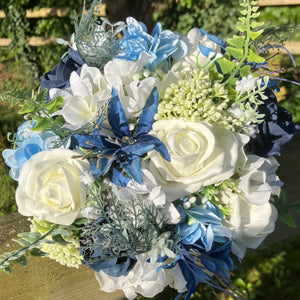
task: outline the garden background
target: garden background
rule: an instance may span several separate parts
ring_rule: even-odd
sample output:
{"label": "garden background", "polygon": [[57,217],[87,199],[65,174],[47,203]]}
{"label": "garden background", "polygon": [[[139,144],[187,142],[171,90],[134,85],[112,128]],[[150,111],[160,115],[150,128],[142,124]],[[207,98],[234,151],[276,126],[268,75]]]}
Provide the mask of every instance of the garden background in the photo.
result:
{"label": "garden background", "polygon": [[[0,93],[16,88],[38,88],[39,78],[47,71],[57,64],[67,48],[53,43],[39,46],[28,46],[28,38],[34,36],[69,38],[73,31],[73,25],[74,17],[72,13],[60,18],[26,18],[26,9],[33,9],[37,11],[45,7],[54,7],[58,8],[69,7],[81,13],[81,1],[55,0],[0,0],[0,9],[5,12],[6,18],[0,19],[0,38],[9,38],[13,41],[8,46],[0,47]],[[107,0],[106,14],[110,21],[124,20],[126,16],[132,16],[144,22],[150,31],[157,21],[161,22],[164,29],[169,29],[186,34],[191,27],[199,27],[208,32],[226,39],[236,33],[234,26],[238,17],[238,0],[178,0]],[[300,237],[299,233],[269,246],[264,245],[259,249],[248,254],[233,278],[234,284],[248,294],[248,299],[300,299],[300,261],[298,257],[300,253]],[[296,6],[261,7],[260,21],[265,21],[267,27],[283,25],[291,25],[300,24],[300,5]],[[13,195],[17,184],[8,176],[8,169],[0,157],[0,218],[17,210]],[[0,152],[11,146],[6,137],[8,132],[15,132],[17,128],[22,122],[22,117],[16,113],[16,110],[0,102]],[[291,111],[295,122],[300,122],[300,87],[292,84],[281,84],[281,92],[277,95],[281,105]],[[294,56],[299,68],[294,68],[287,55],[278,55],[276,63],[286,72],[280,76],[300,83],[300,56]],[[193,299],[218,299],[205,287],[200,286]],[[282,38],[300,42],[300,33],[299,29],[286,31]],[[174,299],[174,294],[171,290],[156,299]],[[221,299],[229,299],[223,295],[219,295]],[[92,1],[86,1],[87,8]]]}

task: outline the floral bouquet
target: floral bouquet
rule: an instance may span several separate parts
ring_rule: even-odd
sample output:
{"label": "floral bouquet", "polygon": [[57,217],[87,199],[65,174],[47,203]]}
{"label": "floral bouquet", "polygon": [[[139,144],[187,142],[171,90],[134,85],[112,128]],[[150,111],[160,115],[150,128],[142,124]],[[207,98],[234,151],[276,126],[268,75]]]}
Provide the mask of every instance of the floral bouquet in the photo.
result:
{"label": "floral bouquet", "polygon": [[75,21],[75,32],[68,50],[60,63],[42,77],[40,93],[21,94],[13,91],[2,94],[2,99],[20,105],[26,120],[10,138],[15,148],[3,150],[4,160],[10,168],[10,176],[17,181],[16,200],[19,213],[30,218],[31,232],[19,234],[18,242],[24,247],[20,250],[3,254],[0,266],[6,272],[11,272],[11,263],[16,262],[26,265],[26,255],[47,256],[69,267],[78,267],[83,264],[95,270],[101,289],[109,293],[121,288],[129,300],[140,294],[151,298],[170,285],[188,300],[199,283],[210,285],[213,290],[225,290],[235,297],[243,297],[230,284],[230,275],[234,268],[233,257],[241,260],[248,248],[256,249],[273,230],[277,215],[276,202],[280,198],[281,182],[275,173],[279,165],[273,155],[280,155],[280,147],[291,139],[296,129],[289,112],[278,106],[274,92],[277,88],[276,82],[268,77],[268,61],[260,55],[275,46],[262,41],[264,32],[263,24],[255,20],[258,16],[256,1],[242,0],[241,15],[236,27],[241,32],[225,42],[201,29],[193,28],[186,36],[163,29],[158,22],[150,35],[144,24],[130,17],[113,25],[106,19],[92,16],[101,1],[94,1],[88,13]]}

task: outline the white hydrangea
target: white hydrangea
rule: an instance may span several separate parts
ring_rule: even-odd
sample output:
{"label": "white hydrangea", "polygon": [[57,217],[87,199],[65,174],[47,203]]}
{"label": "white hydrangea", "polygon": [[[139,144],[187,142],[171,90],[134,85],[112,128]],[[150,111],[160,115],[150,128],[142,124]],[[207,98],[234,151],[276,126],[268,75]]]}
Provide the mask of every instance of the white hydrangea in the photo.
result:
{"label": "white hydrangea", "polygon": [[62,109],[54,114],[62,115],[66,122],[65,126],[73,130],[77,130],[97,117],[99,111],[111,97],[111,87],[97,68],[89,66],[85,64],[82,68],[79,76],[75,71],[71,73],[70,80],[70,87],[63,90],[62,89],[54,88],[49,91],[50,98],[53,99],[59,96],[63,97],[64,101]]}

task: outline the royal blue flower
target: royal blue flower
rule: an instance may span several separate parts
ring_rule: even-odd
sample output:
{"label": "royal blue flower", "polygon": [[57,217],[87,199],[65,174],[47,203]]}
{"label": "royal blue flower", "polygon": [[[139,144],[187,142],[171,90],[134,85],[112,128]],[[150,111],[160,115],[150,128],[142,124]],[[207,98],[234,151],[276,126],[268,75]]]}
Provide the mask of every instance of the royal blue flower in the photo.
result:
{"label": "royal blue flower", "polygon": [[212,288],[223,289],[216,278],[221,278],[223,283],[229,285],[230,273],[233,268],[233,262],[229,255],[231,252],[231,235],[230,230],[221,224],[222,214],[212,203],[208,202],[202,205],[198,198],[197,203],[188,209],[184,209],[181,205],[177,206],[181,216],[181,220],[178,225],[179,233],[181,240],[179,244],[180,253],[172,263],[164,265],[163,268],[172,268],[178,263],[187,282],[187,286],[188,292],[185,299],[187,300],[193,294],[198,283],[204,283],[209,284]]}
{"label": "royal blue flower", "polygon": [[[84,63],[79,54],[79,53],[71,48],[69,48],[68,53],[60,62],[59,64],[52,68],[52,69],[42,76],[40,84],[42,90],[46,88],[49,90],[53,88],[65,89],[70,86],[70,81],[69,81],[71,73],[75,71],[80,75],[81,68]],[[49,92],[47,95],[47,101],[49,101]]]}
{"label": "royal blue flower", "polygon": [[170,161],[170,157],[167,148],[159,139],[148,134],[152,126],[154,116],[157,110],[158,102],[158,90],[154,88],[146,102],[138,121],[137,125],[133,134],[131,135],[125,113],[117,93],[113,90],[108,109],[108,120],[111,127],[112,136],[101,135],[101,125],[103,116],[101,116],[94,130],[92,135],[75,135],[74,138],[78,141],[78,145],[83,148],[91,150],[97,157],[91,165],[90,171],[94,177],[103,176],[112,168],[111,180],[118,185],[125,186],[130,179],[117,170],[120,168],[128,175],[138,183],[142,183],[142,175],[140,163],[140,157],[151,150],[156,150],[165,159]]}
{"label": "royal blue flower", "polygon": [[268,97],[258,108],[258,114],[264,114],[264,122],[258,125],[258,133],[256,137],[252,140],[253,153],[259,156],[266,157],[276,155],[280,155],[281,146],[290,141],[296,131],[296,127],[292,120],[291,114],[286,110],[278,105],[276,97],[271,89],[267,89],[264,94]]}
{"label": "royal blue flower", "polygon": [[151,56],[146,67],[153,72],[156,69],[158,65],[164,62],[164,66],[160,67],[166,72],[168,71],[169,67],[168,59],[172,56],[177,60],[184,56],[187,51],[187,46],[180,38],[179,34],[176,34],[168,30],[162,31],[161,23],[157,23],[152,32],[152,36],[148,34],[146,26],[142,23],[137,21],[133,18],[127,18],[127,27],[123,32],[123,38],[120,43],[120,49],[121,51],[118,57],[119,58],[132,61],[137,61],[142,51],[143,51],[151,55]]}

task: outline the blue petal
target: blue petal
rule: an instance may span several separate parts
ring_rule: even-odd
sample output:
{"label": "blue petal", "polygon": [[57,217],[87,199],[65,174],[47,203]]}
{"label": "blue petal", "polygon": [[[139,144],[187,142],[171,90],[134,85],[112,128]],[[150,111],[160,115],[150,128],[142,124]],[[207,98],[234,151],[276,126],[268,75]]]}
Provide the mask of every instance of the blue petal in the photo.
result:
{"label": "blue petal", "polygon": [[152,34],[152,36],[159,35],[160,35],[160,34],[162,31],[162,27],[161,23],[158,22],[153,29]]}
{"label": "blue petal", "polygon": [[137,158],[130,160],[128,160],[124,163],[120,163],[120,165],[128,175],[138,183],[141,184],[143,183],[143,178],[141,170],[140,159],[138,156]]}
{"label": "blue petal", "polygon": [[186,211],[186,214],[200,222],[204,223],[219,224],[221,220],[215,213],[207,209],[200,206],[195,206],[197,207],[193,207]]}
{"label": "blue petal", "polygon": [[156,87],[154,87],[149,96],[143,109],[138,121],[137,126],[133,135],[133,138],[137,138],[141,135],[146,134],[151,130],[153,122],[154,116],[157,111],[158,104],[159,100],[159,95]]}
{"label": "blue petal", "polygon": [[211,34],[206,33],[201,27],[200,32],[205,35],[210,39],[208,40],[210,40],[217,44],[218,45],[223,49],[225,49],[226,45],[226,44],[223,40],[216,36]]}
{"label": "blue petal", "polygon": [[125,176],[117,170],[114,167],[110,178],[110,179],[112,182],[118,186],[122,187],[126,187],[131,179]]}
{"label": "blue petal", "polygon": [[108,111],[108,119],[111,126],[115,135],[119,137],[130,136],[129,126],[128,125],[126,117],[125,112],[115,89],[112,89],[112,98],[110,101]]}
{"label": "blue petal", "polygon": [[89,149],[97,151],[106,149],[107,145],[105,144],[104,140],[102,140],[101,136],[98,136],[96,137],[92,135],[82,135],[76,134],[75,133],[74,138],[78,143],[79,147],[81,147],[85,149]]}
{"label": "blue petal", "polygon": [[130,146],[127,146],[122,148],[121,151],[126,153],[129,157],[136,156],[141,156],[151,150],[156,146],[151,143],[143,142],[141,141],[139,141]]}
{"label": "blue petal", "polygon": [[205,247],[205,251],[207,252],[211,250],[214,239],[214,234],[212,228],[212,227],[213,226],[209,225],[206,230],[206,232],[204,236],[203,236],[201,240],[202,240],[202,242]]}
{"label": "blue petal", "polygon": [[210,52],[213,52],[212,49],[209,48],[203,45],[199,44],[198,46],[200,51],[201,51],[201,53],[207,57],[208,57]]}
{"label": "blue petal", "polygon": [[154,145],[153,149],[157,151],[166,161],[170,162],[171,160],[171,158],[165,145],[157,138],[150,135],[145,135],[147,136],[141,136],[143,137],[139,138],[139,143],[146,143]]}

